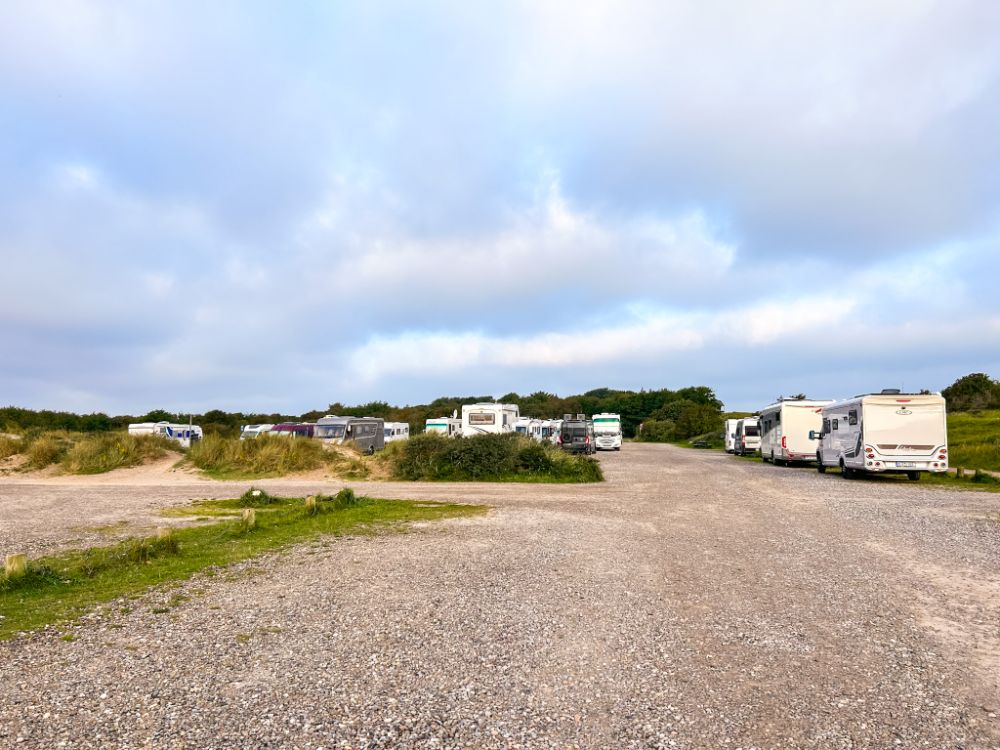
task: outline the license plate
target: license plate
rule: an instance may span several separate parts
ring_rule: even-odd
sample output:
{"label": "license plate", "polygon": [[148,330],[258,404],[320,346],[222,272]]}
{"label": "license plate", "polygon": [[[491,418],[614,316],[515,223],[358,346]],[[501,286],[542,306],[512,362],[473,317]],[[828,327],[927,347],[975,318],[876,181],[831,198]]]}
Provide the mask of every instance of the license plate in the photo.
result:
{"label": "license plate", "polygon": [[907,468],[911,468],[915,467],[915,463],[913,462],[896,462],[896,466],[899,467]]}

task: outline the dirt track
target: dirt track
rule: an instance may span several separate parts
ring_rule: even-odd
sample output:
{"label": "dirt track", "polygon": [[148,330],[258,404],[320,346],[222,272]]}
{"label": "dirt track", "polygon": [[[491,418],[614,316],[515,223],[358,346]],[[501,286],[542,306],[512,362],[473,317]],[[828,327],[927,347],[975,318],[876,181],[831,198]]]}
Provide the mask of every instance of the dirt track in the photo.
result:
{"label": "dirt track", "polygon": [[[622,453],[601,455],[609,482],[599,486],[350,484],[368,495],[489,502],[496,509],[484,518],[422,527],[412,534],[341,540],[275,555],[232,576],[197,579],[182,588],[192,598],[165,615],[152,612],[164,595],[155,594],[131,612],[101,615],[75,629],[75,642],[60,642],[57,630],[0,645],[0,747],[198,747],[373,747],[1000,748],[1000,495],[944,491],[901,482],[843,480],[664,446],[628,445]],[[195,498],[234,496],[248,485],[194,482],[180,475],[157,486],[0,483],[0,551],[39,551],[108,537],[88,528],[127,520],[124,532],[157,522],[156,509]],[[258,483],[283,494],[303,494],[335,485],[278,481]]]}

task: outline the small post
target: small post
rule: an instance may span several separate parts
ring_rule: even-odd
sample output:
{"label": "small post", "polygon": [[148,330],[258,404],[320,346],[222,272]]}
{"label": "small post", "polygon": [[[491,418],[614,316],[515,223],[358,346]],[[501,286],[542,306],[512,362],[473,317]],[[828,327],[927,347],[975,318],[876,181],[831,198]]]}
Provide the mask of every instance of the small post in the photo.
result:
{"label": "small post", "polygon": [[957,470],[956,475],[958,479],[964,479],[966,474],[965,469],[964,467],[958,467]]}
{"label": "small post", "polygon": [[27,572],[27,554],[14,554],[6,556],[4,567],[5,575],[8,579],[22,576]]}
{"label": "small post", "polygon": [[311,495],[306,498],[305,503],[305,509],[308,516],[316,515],[318,511],[317,498],[315,495]]}
{"label": "small post", "polygon": [[248,531],[255,528],[256,520],[255,509],[251,508],[244,508],[242,515],[242,525],[244,530]]}

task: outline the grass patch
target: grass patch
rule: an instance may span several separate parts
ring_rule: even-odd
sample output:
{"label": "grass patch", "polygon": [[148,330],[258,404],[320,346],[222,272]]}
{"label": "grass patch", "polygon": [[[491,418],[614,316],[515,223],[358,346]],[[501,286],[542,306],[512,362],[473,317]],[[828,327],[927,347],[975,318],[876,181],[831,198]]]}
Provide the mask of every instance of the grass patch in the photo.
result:
{"label": "grass patch", "polygon": [[17,454],[21,453],[24,447],[24,442],[19,438],[4,434],[0,434],[0,460],[4,459]]}
{"label": "grass patch", "polygon": [[[325,535],[371,533],[403,523],[482,514],[488,510],[484,506],[371,499],[343,490],[335,496],[317,496],[318,512],[307,513],[304,499],[276,498],[263,507],[245,508],[243,499],[201,501],[197,506],[238,515],[209,525],[178,529],[151,538],[131,539],[113,545],[63,553],[32,560],[18,574],[0,576],[0,639],[10,638],[18,632],[72,619],[106,601],[142,595],[149,587],[186,579],[201,571],[242,561],[272,550]],[[256,521],[249,530],[240,514],[244,511],[254,511]],[[158,608],[169,612],[170,606]]]}
{"label": "grass patch", "polygon": [[958,413],[949,413],[948,418],[949,466],[996,471],[1000,471],[1000,410],[985,410],[980,412]]}
{"label": "grass patch", "polygon": [[451,439],[432,434],[417,435],[408,440],[392,444],[383,459],[390,464],[393,478],[403,480],[579,483],[603,481],[603,475],[599,463],[593,458],[578,454],[570,454],[553,445],[539,443],[514,433],[481,435],[469,438]]}
{"label": "grass patch", "polygon": [[210,435],[192,446],[188,452],[188,461],[213,479],[236,480],[278,477],[291,473],[326,468],[337,475],[351,479],[365,478],[369,472],[363,460],[349,451],[325,448],[319,441],[270,436],[266,434],[255,439],[247,440]]}
{"label": "grass patch", "polygon": [[105,433],[85,436],[73,444],[67,451],[61,461],[61,465],[66,472],[73,474],[98,474],[121,468],[137,466],[162,457],[170,450],[178,451],[178,444],[161,436],[151,435],[136,436],[125,433]]}

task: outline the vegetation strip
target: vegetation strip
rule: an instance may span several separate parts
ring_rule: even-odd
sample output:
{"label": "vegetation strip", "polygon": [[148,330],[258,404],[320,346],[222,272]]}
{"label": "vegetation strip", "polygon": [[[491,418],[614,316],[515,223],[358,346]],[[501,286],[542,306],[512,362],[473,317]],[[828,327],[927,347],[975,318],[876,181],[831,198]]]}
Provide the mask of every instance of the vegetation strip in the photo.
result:
{"label": "vegetation strip", "polygon": [[125,596],[135,596],[156,585],[187,579],[195,573],[245,560],[276,549],[325,535],[369,534],[409,522],[478,515],[487,512],[486,506],[376,499],[356,496],[347,488],[334,496],[316,496],[312,499],[277,498],[261,490],[250,490],[239,499],[200,501],[190,506],[188,516],[217,519],[214,524],[161,531],[155,537],[131,539],[109,546],[72,551],[28,561],[27,565],[12,565],[0,577],[0,639],[7,639],[19,632],[75,618],[99,604]]}

